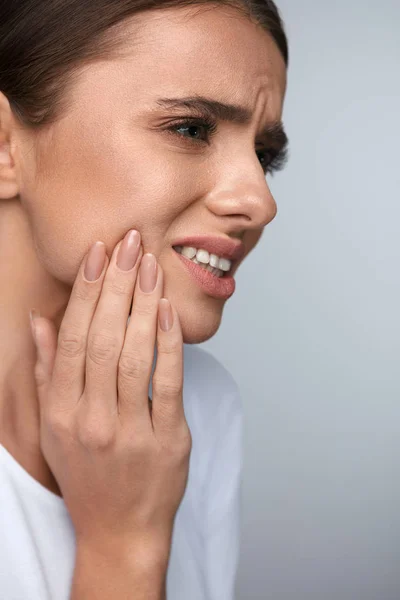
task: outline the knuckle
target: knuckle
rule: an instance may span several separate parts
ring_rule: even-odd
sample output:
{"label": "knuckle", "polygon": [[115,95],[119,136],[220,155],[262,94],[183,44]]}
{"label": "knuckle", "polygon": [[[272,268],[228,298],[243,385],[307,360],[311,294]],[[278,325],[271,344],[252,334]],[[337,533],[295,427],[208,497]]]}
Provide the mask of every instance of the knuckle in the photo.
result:
{"label": "knuckle", "polygon": [[161,339],[159,337],[158,346],[158,353],[168,355],[174,355],[174,354],[178,355],[182,353],[182,341],[181,341],[173,336],[169,336],[169,340]]}
{"label": "knuckle", "polygon": [[114,359],[117,355],[118,347],[118,342],[116,338],[104,333],[91,333],[89,335],[87,353],[88,358],[94,362],[94,363],[102,365],[107,362]]}
{"label": "knuckle", "polygon": [[172,462],[177,465],[186,465],[190,458],[192,447],[192,440],[190,432],[191,431],[177,432],[176,428],[172,428],[168,431],[163,432],[167,434],[166,436],[161,444],[161,450],[162,460],[165,460],[170,463]]}
{"label": "knuckle", "polygon": [[137,353],[124,351],[121,354],[118,367],[118,372],[120,377],[128,381],[141,381],[146,376],[149,371],[150,367],[149,363],[141,356]]}
{"label": "knuckle", "polygon": [[153,376],[153,387],[154,393],[161,397],[166,395],[166,397],[180,395],[183,391],[183,383],[179,380],[177,380],[171,377],[167,377],[158,375],[157,377]]}
{"label": "knuckle", "polygon": [[58,348],[61,355],[71,358],[75,357],[80,356],[85,352],[86,348],[86,343],[85,336],[81,333],[70,331],[65,330],[61,327],[58,338]]}
{"label": "knuckle", "polygon": [[79,430],[79,439],[82,445],[88,449],[98,451],[108,449],[115,443],[115,431],[108,426],[101,426],[97,423],[91,422],[82,424]]}
{"label": "knuckle", "polygon": [[[183,363],[177,356],[173,355],[174,356],[168,358],[168,360],[163,363],[160,363],[160,365],[154,374],[154,380],[160,379],[161,382],[169,382],[179,391],[183,386]],[[158,352],[158,357],[160,357],[160,352]],[[162,361],[162,357],[157,359]]]}

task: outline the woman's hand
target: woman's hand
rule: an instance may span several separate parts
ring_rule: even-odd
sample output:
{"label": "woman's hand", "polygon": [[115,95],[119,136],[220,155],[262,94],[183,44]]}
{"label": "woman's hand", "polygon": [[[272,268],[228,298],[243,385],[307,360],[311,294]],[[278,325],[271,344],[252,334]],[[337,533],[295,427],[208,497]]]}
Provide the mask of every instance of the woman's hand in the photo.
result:
{"label": "woman's hand", "polygon": [[[118,243],[109,262],[103,243],[93,248],[90,253],[94,260],[88,272],[95,276],[96,256],[101,274],[99,280],[89,282],[84,279],[85,259],[81,264],[58,335],[54,323],[41,317],[36,319],[38,356],[35,373],[40,409],[40,433],[41,449],[58,484],[74,525],[78,541],[134,546],[143,544],[169,553],[174,519],[187,484],[192,439],[183,408],[183,339],[177,311],[172,307],[173,325],[169,331],[162,331],[158,317],[168,308],[167,300],[161,300],[163,288],[163,272],[159,264],[155,290],[150,293],[152,268],[147,269],[147,293],[139,287],[146,279],[142,270],[149,262],[149,255],[144,256],[139,237],[136,248],[139,255],[134,268],[125,272],[116,265],[118,251],[123,242]],[[151,408],[148,393],[156,341],[157,345],[157,362],[152,381],[153,399]],[[135,244],[131,241],[125,248],[125,268],[129,268],[129,254],[134,254]],[[126,326],[133,295],[132,317]]]}

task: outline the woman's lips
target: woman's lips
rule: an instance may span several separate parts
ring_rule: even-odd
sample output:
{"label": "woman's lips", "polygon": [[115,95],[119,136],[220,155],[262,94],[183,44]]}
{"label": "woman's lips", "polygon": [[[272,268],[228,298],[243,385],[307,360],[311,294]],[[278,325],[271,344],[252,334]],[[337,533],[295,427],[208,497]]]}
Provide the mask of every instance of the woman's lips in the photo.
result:
{"label": "woman's lips", "polygon": [[226,275],[222,277],[218,277],[174,250],[174,254],[178,257],[192,279],[209,295],[215,298],[223,299],[227,300],[232,296],[236,288],[236,283],[234,279],[231,275]]}

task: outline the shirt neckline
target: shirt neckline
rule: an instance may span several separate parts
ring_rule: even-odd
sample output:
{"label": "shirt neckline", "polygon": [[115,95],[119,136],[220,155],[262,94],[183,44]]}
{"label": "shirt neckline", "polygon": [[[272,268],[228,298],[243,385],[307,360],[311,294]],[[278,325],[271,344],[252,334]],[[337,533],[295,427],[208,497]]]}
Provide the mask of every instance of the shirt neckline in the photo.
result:
{"label": "shirt neckline", "polygon": [[65,503],[64,499],[45,487],[23,468],[22,466],[8,450],[0,443],[0,460],[5,466],[8,471],[26,488],[37,497],[45,502],[54,506],[56,510],[63,512],[69,513]]}

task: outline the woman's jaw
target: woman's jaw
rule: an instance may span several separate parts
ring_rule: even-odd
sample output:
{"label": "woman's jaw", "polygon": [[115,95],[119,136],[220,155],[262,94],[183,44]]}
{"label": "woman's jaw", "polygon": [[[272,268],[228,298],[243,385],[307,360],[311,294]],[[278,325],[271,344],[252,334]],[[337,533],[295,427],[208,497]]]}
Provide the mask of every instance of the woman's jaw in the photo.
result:
{"label": "woman's jaw", "polygon": [[[177,311],[180,321],[184,343],[193,344],[205,342],[216,334],[220,326],[224,307],[227,299],[215,297],[206,292],[184,265],[174,249],[171,246],[170,251],[165,250],[159,258],[159,263],[164,272],[164,289],[163,296],[169,299]],[[129,312],[128,323],[132,309],[132,304]]]}

